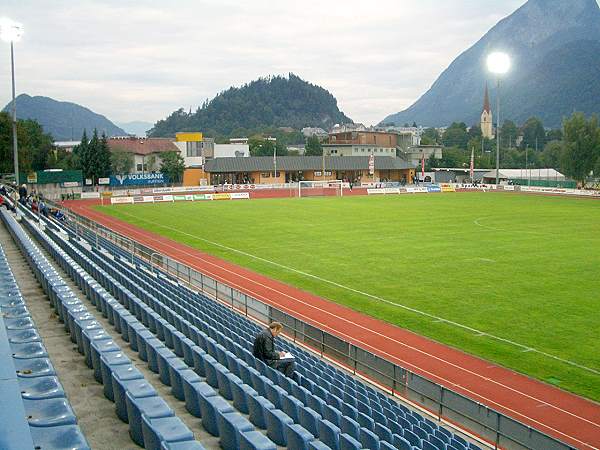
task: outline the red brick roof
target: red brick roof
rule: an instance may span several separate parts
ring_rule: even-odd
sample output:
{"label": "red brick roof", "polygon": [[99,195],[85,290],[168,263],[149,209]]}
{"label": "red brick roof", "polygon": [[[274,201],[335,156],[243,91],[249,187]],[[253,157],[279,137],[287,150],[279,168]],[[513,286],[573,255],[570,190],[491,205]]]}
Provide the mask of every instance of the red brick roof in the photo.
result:
{"label": "red brick roof", "polygon": [[153,153],[157,153],[169,151],[179,151],[172,139],[166,138],[110,138],[108,140],[108,144],[111,151],[120,150],[140,155],[148,155]]}

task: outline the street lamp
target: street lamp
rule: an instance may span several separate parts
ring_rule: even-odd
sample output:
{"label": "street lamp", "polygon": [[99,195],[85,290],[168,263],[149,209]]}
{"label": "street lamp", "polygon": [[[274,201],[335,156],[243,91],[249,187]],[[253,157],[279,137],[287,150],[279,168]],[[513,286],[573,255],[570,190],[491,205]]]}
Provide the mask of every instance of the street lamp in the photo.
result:
{"label": "street lamp", "polygon": [[497,143],[496,162],[496,186],[499,186],[499,174],[500,152],[500,77],[509,71],[511,64],[510,58],[506,53],[500,52],[493,52],[487,56],[487,67],[489,71],[497,76],[497,91],[496,95],[497,99],[497,122],[496,139]]}
{"label": "street lamp", "polygon": [[14,162],[15,182],[18,187],[19,183],[18,170],[18,155],[17,132],[16,102],[15,97],[15,86],[14,63],[14,52],[13,43],[19,41],[23,33],[23,29],[22,25],[7,18],[0,18],[0,38],[2,41],[10,43],[11,57],[12,92],[12,111],[13,121],[12,125],[13,137],[13,152]]}

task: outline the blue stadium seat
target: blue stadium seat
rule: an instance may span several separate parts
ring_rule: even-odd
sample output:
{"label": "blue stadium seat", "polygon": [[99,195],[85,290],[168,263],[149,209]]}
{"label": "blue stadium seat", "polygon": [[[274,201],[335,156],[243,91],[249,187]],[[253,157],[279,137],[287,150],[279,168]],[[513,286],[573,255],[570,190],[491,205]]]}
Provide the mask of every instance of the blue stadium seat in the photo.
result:
{"label": "blue stadium seat", "polygon": [[143,414],[142,419],[142,429],[144,445],[146,450],[160,450],[162,443],[170,443],[190,441],[194,438],[193,434],[178,417],[149,418]]}
{"label": "blue stadium seat", "polygon": [[126,394],[126,406],[129,423],[129,431],[132,439],[137,445],[144,446],[142,427],[142,414],[151,419],[165,417],[171,417],[175,414],[163,399],[157,396],[139,398],[132,396],[128,391]]}
{"label": "blue stadium seat", "polygon": [[358,441],[353,437],[345,433],[344,433],[340,435],[339,448],[341,450],[358,450],[362,449],[361,443]]}
{"label": "blue stadium seat", "polygon": [[265,415],[267,427],[267,436],[278,445],[287,446],[287,427],[293,423],[292,419],[279,409],[265,409]]}
{"label": "blue stadium seat", "polygon": [[242,432],[254,431],[254,426],[245,418],[240,414],[236,412],[227,412],[223,413],[217,410],[217,423],[219,431],[220,441],[221,448],[225,450],[238,450],[240,446],[240,436]]}
{"label": "blue stadium seat", "polygon": [[255,396],[251,395],[247,397],[249,413],[249,417],[251,422],[256,426],[262,429],[267,429],[266,410],[275,409],[275,406],[267,399],[262,396],[258,395]]}
{"label": "blue stadium seat", "polygon": [[218,414],[233,412],[233,408],[220,396],[211,396],[209,397],[199,396],[199,403],[201,412],[202,424],[209,433],[214,436],[219,436],[218,421],[217,423]]}
{"label": "blue stadium seat", "polygon": [[341,420],[341,424],[340,428],[342,433],[348,434],[354,438],[358,440],[360,433],[360,424],[354,420],[346,416],[342,416]]}
{"label": "blue stadium seat", "polygon": [[335,425],[327,420],[323,420],[319,422],[319,439],[325,444],[334,450],[339,450],[339,437],[341,433],[340,428]]}
{"label": "blue stadium seat", "polygon": [[304,427],[310,433],[317,438],[319,437],[319,422],[323,418],[316,412],[308,407],[299,407],[299,418],[298,423]]}
{"label": "blue stadium seat", "polygon": [[38,400],[52,398],[62,398],[66,396],[62,386],[58,380],[58,378],[53,376],[49,376],[47,377],[25,378],[19,379],[19,385],[22,399]]}
{"label": "blue stadium seat", "polygon": [[22,399],[28,422],[31,427],[51,427],[65,425],[73,425],[77,423],[75,416],[66,398],[49,398],[51,399],[38,400]]}
{"label": "blue stadium seat", "polygon": [[51,450],[91,450],[85,438],[80,431],[78,426],[67,425],[65,426],[57,426],[46,428],[31,428],[31,438],[36,449]]}
{"label": "blue stadium seat", "polygon": [[276,450],[276,445],[260,432],[258,431],[249,431],[240,433],[240,450]]}
{"label": "blue stadium seat", "polygon": [[126,423],[128,423],[127,411],[125,394],[128,393],[135,398],[140,398],[156,396],[157,394],[156,390],[143,378],[127,380],[115,377],[115,372],[113,372],[113,391],[117,416]]}
{"label": "blue stadium seat", "polygon": [[315,436],[299,424],[292,424],[287,427],[287,444],[289,448],[300,450],[308,450],[310,442],[315,441]]}
{"label": "blue stadium seat", "polygon": [[360,433],[360,438],[359,440],[363,448],[374,450],[379,450],[380,446],[380,441],[378,436],[373,432],[365,428],[361,428]]}

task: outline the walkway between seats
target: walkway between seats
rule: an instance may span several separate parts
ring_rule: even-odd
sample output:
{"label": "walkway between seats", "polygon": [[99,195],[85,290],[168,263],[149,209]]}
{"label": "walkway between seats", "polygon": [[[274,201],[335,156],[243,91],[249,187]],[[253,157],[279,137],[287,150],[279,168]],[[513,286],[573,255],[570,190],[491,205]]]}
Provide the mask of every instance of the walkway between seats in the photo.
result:
{"label": "walkway between seats", "polygon": [[216,279],[344,339],[413,371],[578,448],[600,450],[600,405],[473,356],[464,353],[395,326],[368,316],[278,281],[269,278],[182,244],[93,210],[91,206],[97,202],[73,201],[67,203],[74,211]]}

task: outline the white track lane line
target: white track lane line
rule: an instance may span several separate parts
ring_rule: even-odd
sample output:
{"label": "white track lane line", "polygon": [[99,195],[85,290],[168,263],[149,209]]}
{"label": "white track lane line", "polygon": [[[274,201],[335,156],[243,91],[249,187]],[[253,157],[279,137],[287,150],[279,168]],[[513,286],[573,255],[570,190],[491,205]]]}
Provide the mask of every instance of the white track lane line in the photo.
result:
{"label": "white track lane line", "polygon": [[[556,406],[475,372],[471,371],[439,357],[375,331],[342,317],[337,316],[328,311],[310,304],[278,290],[272,287],[246,277],[238,273],[222,267],[191,253],[184,251],[174,246],[162,243],[167,247],[216,267],[235,276],[289,298],[306,306],[363,329],[405,347],[420,353],[465,372],[520,395],[545,405],[549,407],[599,428],[600,424],[596,423]],[[362,341],[320,322],[297,311],[293,312],[312,322],[317,323],[335,334],[340,334],[352,341],[359,343],[371,349],[376,353],[380,353],[414,368],[421,372],[454,386],[514,414],[529,420],[570,439],[584,445],[589,449],[600,450],[576,438],[499,403],[480,394],[419,367],[411,363],[372,346]],[[212,272],[210,275],[220,279],[230,284],[234,284],[236,288],[249,292],[266,301],[272,301],[244,286],[238,285]],[[121,225],[117,220],[103,215],[108,220]],[[132,230],[136,234],[147,237],[142,231]],[[162,225],[145,220],[147,222],[160,226]]]}

